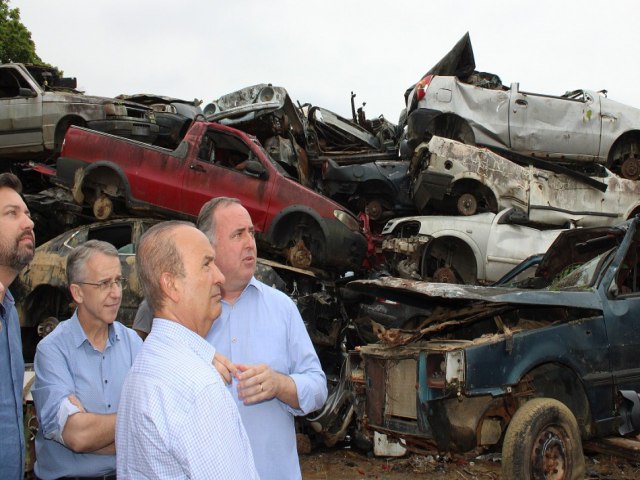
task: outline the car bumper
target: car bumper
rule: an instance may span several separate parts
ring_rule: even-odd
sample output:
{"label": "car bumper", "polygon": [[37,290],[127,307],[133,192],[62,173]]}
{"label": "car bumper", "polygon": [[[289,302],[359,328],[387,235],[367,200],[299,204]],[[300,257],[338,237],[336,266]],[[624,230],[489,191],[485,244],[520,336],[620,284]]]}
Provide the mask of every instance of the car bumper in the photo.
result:
{"label": "car bumper", "polygon": [[115,119],[113,120],[99,120],[88,122],[87,127],[92,129],[111,134],[148,143],[153,143],[156,139],[159,133],[159,125],[135,119]]}

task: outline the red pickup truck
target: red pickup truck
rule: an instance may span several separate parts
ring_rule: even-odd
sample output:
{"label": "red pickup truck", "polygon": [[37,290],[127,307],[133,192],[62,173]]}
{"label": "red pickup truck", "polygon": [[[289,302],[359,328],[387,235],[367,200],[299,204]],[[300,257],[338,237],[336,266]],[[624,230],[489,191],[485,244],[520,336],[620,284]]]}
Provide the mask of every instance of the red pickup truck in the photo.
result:
{"label": "red pickup truck", "polygon": [[340,273],[361,268],[367,249],[367,242],[357,218],[342,206],[296,182],[273,160],[255,138],[233,128],[210,122],[194,121],[175,151],[83,128],[71,127],[66,135],[52,183],[71,190],[77,203],[91,207],[96,218],[103,220],[120,211],[158,217],[195,219],[202,205],[213,196],[238,197],[250,213],[255,226],[259,247],[285,257],[291,265],[302,268],[312,266]]}

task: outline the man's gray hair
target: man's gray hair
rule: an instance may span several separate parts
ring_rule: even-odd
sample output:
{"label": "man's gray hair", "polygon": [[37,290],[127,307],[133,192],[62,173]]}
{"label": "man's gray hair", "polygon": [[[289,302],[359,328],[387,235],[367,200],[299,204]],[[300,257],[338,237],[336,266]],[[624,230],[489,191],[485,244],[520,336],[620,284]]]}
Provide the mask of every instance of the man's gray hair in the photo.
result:
{"label": "man's gray hair", "polygon": [[118,257],[118,251],[113,245],[107,242],[99,240],[90,240],[74,248],[67,258],[66,271],[68,285],[86,280],[83,273],[87,262],[95,253],[101,253],[108,256]]}
{"label": "man's gray hair", "polygon": [[236,204],[241,205],[241,201],[237,198],[227,197],[214,197],[202,206],[197,221],[197,226],[208,238],[211,244],[215,246],[215,232],[216,226],[214,216],[215,211],[220,207]]}
{"label": "man's gray hair", "polygon": [[158,312],[164,305],[165,300],[160,283],[162,273],[169,273],[181,278],[186,275],[183,260],[175,241],[175,230],[183,226],[195,227],[193,223],[175,220],[162,222],[153,226],[143,234],[139,243],[136,256],[137,271],[145,298],[151,311]]}

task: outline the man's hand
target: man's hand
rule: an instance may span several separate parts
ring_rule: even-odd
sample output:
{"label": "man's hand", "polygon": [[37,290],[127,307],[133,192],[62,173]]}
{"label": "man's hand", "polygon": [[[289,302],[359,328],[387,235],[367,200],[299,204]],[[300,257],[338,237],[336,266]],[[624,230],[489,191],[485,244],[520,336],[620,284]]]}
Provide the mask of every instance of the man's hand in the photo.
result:
{"label": "man's hand", "polygon": [[82,404],[77,397],[73,394],[70,394],[68,398],[69,401],[80,410],[81,413],[86,413],[86,410]]}
{"label": "man's hand", "polygon": [[223,379],[226,384],[230,384],[232,380],[232,377],[238,377],[238,370],[236,366],[231,362],[231,360],[222,354],[216,351],[212,363]]}
{"label": "man's hand", "polygon": [[238,397],[247,405],[269,400],[276,398],[286,403],[294,408],[299,408],[299,403],[297,393],[297,388],[293,380],[290,376],[279,373],[273,370],[267,364],[258,364],[256,365],[237,365],[238,373],[237,377],[239,381],[238,386]]}

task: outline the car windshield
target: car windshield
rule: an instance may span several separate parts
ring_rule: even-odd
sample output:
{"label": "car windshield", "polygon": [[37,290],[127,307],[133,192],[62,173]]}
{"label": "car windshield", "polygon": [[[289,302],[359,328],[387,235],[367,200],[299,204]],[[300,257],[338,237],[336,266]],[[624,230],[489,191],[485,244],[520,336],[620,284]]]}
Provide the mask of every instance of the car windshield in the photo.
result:
{"label": "car windshield", "polygon": [[586,288],[593,285],[597,277],[597,275],[601,270],[600,266],[609,258],[616,249],[612,248],[584,263],[580,264],[573,264],[566,267],[563,271],[559,273],[548,288],[550,290],[554,290],[580,288]]}

